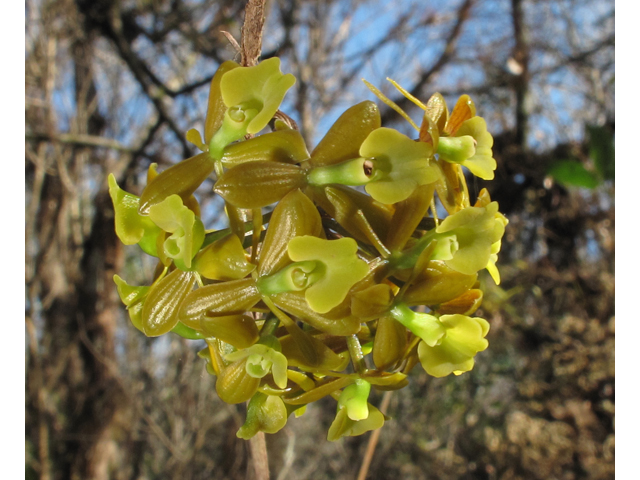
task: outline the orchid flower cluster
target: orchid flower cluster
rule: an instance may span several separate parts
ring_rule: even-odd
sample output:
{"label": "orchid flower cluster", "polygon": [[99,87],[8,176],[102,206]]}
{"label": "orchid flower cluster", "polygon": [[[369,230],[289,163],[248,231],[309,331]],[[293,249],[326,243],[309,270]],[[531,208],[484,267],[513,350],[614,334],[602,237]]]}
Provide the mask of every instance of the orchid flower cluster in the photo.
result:
{"label": "orchid flower cluster", "polygon": [[[150,338],[170,333],[207,342],[200,354],[216,381],[216,391],[222,400],[231,404],[248,402],[246,421],[236,435],[246,439],[261,431],[272,434],[283,428],[290,414],[301,415],[309,404],[329,395],[337,400],[337,413],[328,433],[329,441],[379,428],[387,417],[368,401],[372,390],[396,390],[408,385],[408,374],[418,363],[434,378],[471,371],[476,354],[487,348],[488,321],[472,316],[483,300],[477,277],[484,268],[499,283],[496,260],[507,221],[484,189],[472,206],[464,170],[483,179],[492,180],[497,163],[492,157],[492,137],[468,96],[461,96],[450,114],[440,93],[423,103],[392,82],[400,91],[424,111],[420,126],[372,85],[367,84],[376,96],[400,113],[417,131],[417,140],[382,125],[377,104],[367,100],[346,110],[310,154],[297,128],[277,109],[296,78],[281,72],[279,58],[272,58],[249,68],[225,61],[212,80],[203,138],[194,128],[185,135],[202,152],[159,173],[154,164],[148,169],[147,184],[140,197],[123,191],[111,175],[108,186],[115,210],[115,229],[121,241],[159,259],[151,286],[133,286],[115,275],[116,287],[134,326]],[[208,177],[215,176],[214,192],[224,199],[229,228],[208,231],[202,220],[195,192]],[[270,124],[270,131],[257,136]]]}

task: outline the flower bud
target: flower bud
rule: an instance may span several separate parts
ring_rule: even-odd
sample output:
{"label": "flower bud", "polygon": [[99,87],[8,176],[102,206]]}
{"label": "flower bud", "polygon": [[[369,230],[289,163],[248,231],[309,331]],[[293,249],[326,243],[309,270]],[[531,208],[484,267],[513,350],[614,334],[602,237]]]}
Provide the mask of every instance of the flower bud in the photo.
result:
{"label": "flower bud", "polygon": [[140,200],[139,213],[143,215],[147,215],[151,207],[163,201],[168,197],[174,194],[179,195],[185,202],[207,178],[214,171],[214,163],[209,157],[208,153],[202,153],[176,164],[162,172],[151,181],[146,187],[143,192]]}
{"label": "flower bud", "polygon": [[441,315],[450,314],[472,315],[481,305],[483,297],[483,292],[478,289],[471,289],[459,296],[447,302],[440,304],[437,309],[437,313]]}
{"label": "flower bud", "polygon": [[168,332],[174,328],[178,322],[178,311],[183,301],[192,289],[195,283],[195,275],[190,272],[186,272],[176,269],[151,287],[143,307],[141,320],[143,331],[146,335],[152,337],[162,335]]}
{"label": "flower bud", "polygon": [[286,195],[278,204],[272,214],[259,256],[257,272],[260,277],[279,271],[292,262],[287,253],[288,243],[292,238],[305,235],[320,236],[323,231],[321,219],[317,209],[311,200],[299,190],[294,190]]}
{"label": "flower bud", "polygon": [[251,399],[247,408],[247,417],[245,422],[237,433],[238,438],[248,439],[252,437],[260,431],[271,434],[280,431],[286,424],[288,414],[287,409],[283,401],[280,397],[272,395],[267,395],[257,392]]}
{"label": "flower bud", "polygon": [[461,295],[468,290],[473,287],[477,280],[477,274],[467,275],[454,270],[441,261],[430,261],[425,269],[420,273],[415,281],[404,293],[402,300],[409,305],[437,305],[451,300]]}
{"label": "flower bud", "polygon": [[299,166],[268,161],[255,161],[240,164],[223,173],[215,184],[214,191],[235,207],[251,209],[264,207],[279,201],[290,192],[305,186],[306,182],[306,174]]}
{"label": "flower bud", "polygon": [[205,278],[215,280],[235,280],[245,278],[256,266],[248,262],[245,255],[245,252],[239,239],[236,235],[228,235],[215,241],[200,251],[193,261],[193,269]]}
{"label": "flower bud", "polygon": [[286,312],[298,318],[308,325],[316,329],[331,335],[344,336],[355,334],[359,332],[361,327],[361,319],[349,313],[349,308],[345,309],[339,306],[323,314],[317,312],[310,307],[305,297],[304,292],[284,292],[272,297],[273,303]]}
{"label": "flower bud", "polygon": [[291,129],[286,129],[264,134],[245,141],[239,142],[229,145],[224,149],[224,153],[221,161],[223,166],[227,168],[231,168],[240,164],[256,161],[266,161],[292,164],[296,164],[308,159],[309,155],[303,138],[299,131]]}
{"label": "flower bud", "polygon": [[384,315],[378,321],[373,346],[373,360],[376,367],[380,370],[384,370],[393,366],[403,357],[407,342],[407,330],[405,326],[394,320],[390,315]]}
{"label": "flower bud", "polygon": [[361,156],[357,153],[367,136],[381,125],[380,113],[375,103],[370,101],[365,101],[351,107],[344,112],[332,126],[313,151],[309,163],[310,167],[316,167],[336,164]]}
{"label": "flower bud", "polygon": [[254,344],[259,338],[259,333],[254,319],[247,315],[210,316],[205,314],[200,320],[200,326],[203,333],[209,337],[214,337],[239,349],[247,348]]}
{"label": "flower bud", "polygon": [[231,404],[236,404],[244,402],[248,400],[257,392],[261,379],[253,377],[246,372],[246,358],[235,362],[223,368],[222,369],[216,381],[216,391],[222,401]]}
{"label": "flower bud", "polygon": [[335,418],[329,430],[327,438],[330,441],[335,441],[345,436],[358,436],[368,431],[375,430],[383,426],[385,420],[384,416],[377,408],[368,403],[369,416],[363,420],[355,421],[349,418],[346,408],[339,408]]}
{"label": "flower bud", "polygon": [[201,320],[205,315],[220,316],[243,313],[252,308],[260,299],[260,295],[255,286],[255,281],[251,278],[224,282],[204,286],[197,289],[185,297],[179,313],[180,321],[195,329],[199,329]]}

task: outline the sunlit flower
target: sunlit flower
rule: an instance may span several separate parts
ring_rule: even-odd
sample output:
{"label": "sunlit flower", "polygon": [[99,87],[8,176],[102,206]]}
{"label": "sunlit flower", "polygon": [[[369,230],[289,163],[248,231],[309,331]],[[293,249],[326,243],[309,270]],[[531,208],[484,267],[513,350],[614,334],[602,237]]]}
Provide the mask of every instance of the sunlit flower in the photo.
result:
{"label": "sunlit flower", "polygon": [[488,341],[484,338],[490,329],[487,321],[481,318],[455,314],[457,315],[443,315],[438,319],[446,331],[444,335],[438,344],[432,346],[420,341],[418,348],[418,355],[421,363],[427,373],[435,377],[443,377],[453,373],[457,375],[471,370],[474,365],[474,358],[477,353],[485,350],[488,346]]}
{"label": "sunlit flower", "polygon": [[220,128],[213,136],[209,144],[209,153],[213,159],[220,160],[226,146],[248,134],[256,134],[265,127],[277,111],[286,93],[295,83],[295,77],[291,74],[283,74],[280,70],[280,58],[274,57],[251,67],[240,67],[234,68],[224,73],[220,81],[220,90],[223,102],[227,109]]}
{"label": "sunlit flower", "polygon": [[[289,277],[293,285],[299,290],[305,289],[305,297],[310,307],[318,313],[326,313],[341,303],[345,298],[351,287],[364,278],[368,272],[368,264],[356,256],[357,244],[352,238],[344,238],[330,241],[311,236],[301,236],[291,239],[288,245],[288,253],[291,260],[295,262],[301,262],[288,267],[290,271]],[[295,265],[302,265],[298,269]]]}
{"label": "sunlit flower", "polygon": [[109,192],[114,206],[115,216],[115,228],[118,238],[126,245],[130,245],[139,244],[143,251],[153,256],[157,256],[156,240],[161,231],[149,218],[138,213],[140,198],[121,189],[118,185],[113,174],[110,174],[108,178],[109,186]]}
{"label": "sunlit flower", "polygon": [[252,134],[257,133],[265,127],[277,111],[286,93],[295,83],[295,77],[291,74],[283,74],[280,70],[280,58],[274,57],[261,62],[256,66],[234,68],[223,75],[220,86],[223,101],[230,111],[229,115],[235,120],[243,116],[245,111],[255,110],[256,114],[248,113],[252,117],[247,127],[247,133]]}
{"label": "sunlit flower", "polygon": [[258,391],[251,399],[247,408],[247,412],[246,421],[236,434],[238,438],[248,439],[254,436],[257,432],[275,433],[282,429],[286,424],[288,412],[284,402],[279,396],[271,395],[266,395]]}
{"label": "sunlit flower", "polygon": [[492,202],[483,207],[471,207],[465,208],[444,219],[436,229],[438,242],[446,242],[447,248],[442,251],[446,253],[446,257],[442,258],[449,267],[464,274],[472,274],[487,267],[492,253],[492,246],[502,238],[505,228],[504,217],[499,214],[497,202]]}
{"label": "sunlit flower", "polygon": [[370,180],[365,186],[365,190],[377,201],[387,204],[393,204],[408,198],[418,186],[435,182],[439,177],[439,170],[430,164],[430,158],[433,153],[431,146],[425,143],[415,141],[393,129],[385,128],[379,128],[369,135],[360,148],[360,156],[372,160]]}
{"label": "sunlit flower", "polygon": [[276,337],[270,336],[262,339],[257,343],[247,348],[230,353],[225,356],[226,360],[235,362],[246,358],[246,370],[249,375],[255,378],[262,378],[271,372],[273,376],[274,381],[279,388],[285,388],[287,383],[287,359],[281,352],[280,345]]}
{"label": "sunlit flower", "polygon": [[193,258],[198,251],[204,240],[204,227],[201,220],[195,216],[194,212],[184,206],[182,199],[177,195],[172,195],[149,209],[149,219],[163,230],[172,234],[163,242],[164,253],[167,257],[172,258],[178,267],[184,270],[190,269]]}
{"label": "sunlit flower", "polygon": [[[366,417],[361,419],[354,419],[350,417],[350,410],[352,413],[354,409],[350,409],[345,405],[339,402],[336,416],[329,429],[327,439],[330,441],[335,441],[345,436],[358,436],[368,431],[375,430],[383,426],[385,418],[383,414],[375,407],[368,402],[365,406],[361,406],[358,410],[363,413],[367,413]],[[347,386],[345,390],[350,389]]]}
{"label": "sunlit flower", "polygon": [[492,180],[497,164],[492,154],[493,138],[487,129],[485,120],[481,117],[475,116],[463,122],[459,129],[451,137],[440,137],[437,152],[440,158],[451,163],[457,163],[467,168],[475,175],[485,180]]}

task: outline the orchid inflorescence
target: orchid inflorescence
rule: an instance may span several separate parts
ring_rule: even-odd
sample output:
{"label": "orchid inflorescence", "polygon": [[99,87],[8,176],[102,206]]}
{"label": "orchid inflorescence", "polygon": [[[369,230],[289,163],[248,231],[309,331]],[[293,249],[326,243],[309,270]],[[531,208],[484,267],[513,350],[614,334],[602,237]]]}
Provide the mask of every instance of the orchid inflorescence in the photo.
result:
{"label": "orchid inflorescence", "polygon": [[[223,62],[212,81],[203,137],[193,128],[186,137],[203,152],[157,174],[155,163],[148,169],[147,184],[139,198],[122,190],[110,175],[109,190],[114,204],[116,233],[125,245],[136,244],[159,261],[151,286],[131,286],[115,275],[118,291],[135,327],[150,337],[172,332],[185,338],[205,340],[207,347],[199,353],[216,379],[217,394],[230,405],[248,401],[246,422],[236,435],[248,439],[260,431],[272,434],[283,428],[290,414],[302,415],[306,405],[329,395],[337,400],[337,415],[327,434],[330,440],[379,428],[387,418],[368,401],[371,390],[396,390],[408,385],[408,374],[418,362],[432,376],[458,375],[473,368],[475,355],[487,348],[488,321],[471,315],[480,307],[483,295],[478,286],[478,272],[484,269],[499,283],[496,260],[507,221],[484,188],[472,206],[463,169],[483,179],[492,180],[496,164],[491,151],[493,140],[469,96],[461,96],[450,115],[442,95],[436,93],[424,104],[393,82],[399,90],[425,112],[420,126],[375,87],[367,84],[377,97],[400,113],[419,132],[417,140],[382,125],[377,105],[369,100],[347,109],[310,154],[295,125],[277,110],[296,78],[281,73],[279,58],[272,58],[250,68]],[[195,191],[212,174],[216,177],[214,192],[223,198],[230,227],[215,231],[205,229]],[[271,123],[271,132],[255,136]]]}

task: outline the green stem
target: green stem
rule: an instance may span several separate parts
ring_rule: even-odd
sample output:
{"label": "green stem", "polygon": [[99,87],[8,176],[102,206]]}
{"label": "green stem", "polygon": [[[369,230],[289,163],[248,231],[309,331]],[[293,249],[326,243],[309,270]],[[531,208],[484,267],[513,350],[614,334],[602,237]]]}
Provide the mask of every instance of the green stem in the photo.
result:
{"label": "green stem", "polygon": [[350,186],[357,186],[364,185],[372,179],[365,173],[365,165],[364,167],[365,158],[360,157],[333,165],[317,167],[311,170],[306,177],[309,184],[319,186],[331,184],[338,184]]}
{"label": "green stem", "polygon": [[263,296],[263,301],[271,311],[283,324],[298,346],[308,364],[312,366],[317,366],[320,364],[320,360],[313,343],[313,337],[305,333],[288,315],[278,308],[268,296]]}
{"label": "green stem", "polygon": [[[205,239],[201,248],[202,249],[220,239],[234,232],[229,228],[219,230],[206,232]],[[244,222],[243,229],[245,233],[255,228],[254,227],[253,221]],[[265,214],[264,213],[262,223],[268,223],[273,212],[269,212]],[[247,248],[248,244],[244,247]]]}
{"label": "green stem", "polygon": [[260,332],[260,337],[265,337],[269,335],[273,335],[280,323],[280,321],[275,315],[271,313],[267,318],[264,323]]}
{"label": "green stem", "polygon": [[261,207],[256,209],[253,209],[252,214],[253,229],[252,232],[252,242],[251,257],[250,262],[254,264],[256,263],[257,254],[260,241],[260,237],[263,223],[263,219]]}
{"label": "green stem", "polygon": [[428,346],[435,346],[441,338],[445,335],[446,331],[444,327],[435,316],[423,313],[418,313],[413,311],[404,303],[398,302],[389,312],[392,317],[403,325],[415,335],[423,340]]}
{"label": "green stem", "polygon": [[356,335],[354,334],[346,337],[347,344],[350,355],[355,371],[360,374],[364,374],[367,370],[367,368],[362,349],[361,345]]}
{"label": "green stem", "polygon": [[389,258],[391,268],[396,269],[402,269],[413,268],[424,250],[428,247],[431,241],[435,240],[436,234],[435,230],[427,233],[422,237],[409,249],[403,252],[394,252]]}

